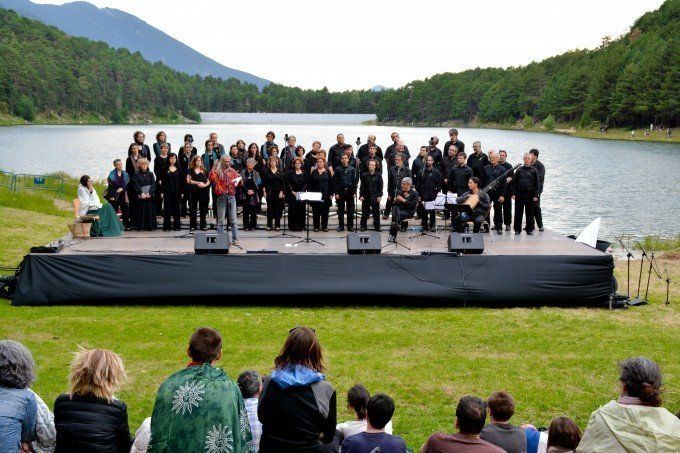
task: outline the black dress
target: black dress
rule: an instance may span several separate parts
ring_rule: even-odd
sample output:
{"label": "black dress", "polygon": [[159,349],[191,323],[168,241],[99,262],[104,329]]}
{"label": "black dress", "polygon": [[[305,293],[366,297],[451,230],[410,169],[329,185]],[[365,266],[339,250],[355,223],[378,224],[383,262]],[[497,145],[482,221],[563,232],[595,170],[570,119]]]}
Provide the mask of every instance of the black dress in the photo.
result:
{"label": "black dress", "polygon": [[[210,192],[210,186],[204,188],[200,188],[196,185],[192,184],[190,186],[190,229],[197,229],[197,211],[200,211],[200,228],[204,230],[207,226],[206,218],[207,214]],[[204,171],[200,171],[197,173],[195,169],[190,171],[190,176],[192,181],[205,183],[208,182],[208,174]]]}
{"label": "black dress", "polygon": [[[254,170],[250,172],[246,169],[241,172],[243,188],[241,193],[243,210],[243,226],[244,230],[253,230],[257,229],[257,214],[260,209],[260,197],[259,192],[261,183],[259,173]],[[252,195],[248,195],[249,190],[253,192]]]}
{"label": "black dress", "polygon": [[154,160],[154,166],[153,170],[159,190],[156,191],[155,204],[156,202],[156,215],[162,215],[163,209],[163,205],[161,196],[162,190],[163,180],[168,167],[168,157],[163,157],[159,155]]}
{"label": "black dress", "polygon": [[164,205],[164,218],[163,229],[168,231],[171,227],[170,223],[172,218],[172,227],[175,231],[180,229],[180,203],[181,187],[182,171],[177,166],[173,172],[168,168],[165,173],[163,181],[162,189]]}
{"label": "black dress", "polygon": [[[133,175],[132,180],[135,193],[136,203],[136,226],[138,230],[151,230],[156,228],[155,204],[156,182],[154,174],[147,169],[146,171],[140,170]],[[148,191],[152,198],[140,198],[146,186],[149,186]]]}
{"label": "black dress", "polygon": [[182,149],[178,154],[177,165],[181,170],[180,193],[180,213],[181,217],[185,217],[188,213],[189,195],[189,186],[186,181],[186,177],[189,173],[190,169],[189,166],[191,161],[197,154],[196,148],[194,147],[188,156]]}
{"label": "black dress", "polygon": [[312,202],[313,217],[314,229],[317,231],[322,228],[325,232],[328,228],[328,224],[329,210],[332,203],[333,189],[333,179],[328,170],[320,174],[315,168],[310,175],[309,188],[310,192],[321,192],[322,196],[322,202]]}
{"label": "black dress", "polygon": [[295,170],[292,170],[287,173],[286,184],[286,196],[289,208],[289,219],[290,229],[293,231],[302,231],[305,226],[305,202],[298,201],[292,192],[305,192],[307,185],[307,174],[303,171],[298,175]]}
{"label": "black dress", "polygon": [[284,207],[285,201],[282,196],[285,186],[285,179],[282,171],[278,170],[275,174],[270,168],[266,168],[263,177],[263,183],[265,187],[267,202],[267,224],[268,228],[279,228]]}

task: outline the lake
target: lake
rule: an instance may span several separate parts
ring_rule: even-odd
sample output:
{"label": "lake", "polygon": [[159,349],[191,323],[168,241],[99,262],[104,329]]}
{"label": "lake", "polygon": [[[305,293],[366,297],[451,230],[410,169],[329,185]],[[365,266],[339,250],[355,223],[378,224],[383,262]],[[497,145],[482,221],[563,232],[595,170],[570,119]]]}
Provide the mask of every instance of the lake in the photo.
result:
{"label": "lake", "polygon": [[[481,140],[483,149],[507,149],[510,163],[520,163],[524,152],[532,148],[540,149],[540,157],[546,168],[546,180],[542,202],[545,226],[562,233],[577,233],[599,215],[603,218],[602,237],[611,237],[611,233],[639,237],[650,234],[668,236],[680,233],[680,201],[678,196],[680,185],[680,144],[584,139],[558,134],[486,129],[459,128],[459,137],[471,152],[473,140]],[[391,143],[389,136],[392,131],[398,131],[414,157],[420,145],[426,144],[431,136],[439,136],[441,147],[448,138],[446,128],[425,128],[364,125],[368,115],[311,115],[268,114],[226,114],[233,122],[227,124],[104,126],[20,126],[0,128],[0,169],[22,173],[46,173],[63,171],[77,178],[85,173],[96,179],[105,179],[114,158],[126,158],[127,149],[135,130],[144,130],[150,147],[158,130],[165,130],[174,150],[178,149],[185,133],[193,133],[199,153],[209,133],[215,130],[219,135],[219,141],[226,147],[241,138],[248,144],[252,142],[263,143],[267,130],[273,130],[277,136],[276,142],[281,145],[284,134],[296,135],[299,144],[309,150],[313,140],[320,140],[325,150],[335,143],[335,136],[339,131],[345,134],[347,142],[353,144],[359,136],[364,143],[369,132],[376,135],[383,150]],[[221,114],[209,119],[225,118]]]}

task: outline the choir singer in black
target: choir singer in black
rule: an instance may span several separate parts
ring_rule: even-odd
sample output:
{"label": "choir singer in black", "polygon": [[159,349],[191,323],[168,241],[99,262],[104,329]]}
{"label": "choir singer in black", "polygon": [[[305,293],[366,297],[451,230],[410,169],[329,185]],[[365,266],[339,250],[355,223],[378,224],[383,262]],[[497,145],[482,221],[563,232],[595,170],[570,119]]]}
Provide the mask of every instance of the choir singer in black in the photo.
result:
{"label": "choir singer in black", "polygon": [[523,212],[526,216],[526,226],[525,230],[527,235],[532,235],[534,228],[534,203],[538,201],[538,191],[539,181],[538,172],[536,168],[532,166],[532,154],[527,152],[524,156],[524,165],[516,170],[512,180],[515,204],[514,228],[515,234],[521,234]]}
{"label": "choir singer in black", "polygon": [[411,177],[404,177],[401,181],[401,189],[394,198],[394,204],[392,210],[392,222],[389,235],[388,242],[395,242],[398,229],[405,230],[406,228],[405,219],[413,218],[417,206],[419,202],[419,196],[416,190],[412,188],[413,183]]}
{"label": "choir singer in black", "polygon": [[[502,208],[507,185],[506,178],[502,178],[498,184],[488,194],[493,207],[493,228],[501,235],[503,231],[503,215]],[[483,187],[485,187],[495,180],[502,177],[506,173],[506,168],[499,164],[499,154],[494,152],[489,151],[490,160],[491,164],[484,167],[483,176]]]}
{"label": "choir singer in black", "polygon": [[361,231],[367,230],[367,222],[370,215],[373,215],[373,225],[375,231],[380,231],[380,203],[382,198],[383,188],[383,179],[381,174],[377,170],[377,160],[368,160],[368,171],[362,174],[361,178],[360,195],[359,199],[362,203],[361,227]]}
{"label": "choir singer in black", "polygon": [[358,179],[355,167],[349,165],[350,156],[344,153],[340,158],[341,165],[336,168],[334,174],[335,197],[337,206],[338,221],[339,225],[337,231],[344,231],[345,227],[345,212],[347,216],[347,231],[353,231],[353,219],[355,211],[355,202],[354,197],[356,193]]}

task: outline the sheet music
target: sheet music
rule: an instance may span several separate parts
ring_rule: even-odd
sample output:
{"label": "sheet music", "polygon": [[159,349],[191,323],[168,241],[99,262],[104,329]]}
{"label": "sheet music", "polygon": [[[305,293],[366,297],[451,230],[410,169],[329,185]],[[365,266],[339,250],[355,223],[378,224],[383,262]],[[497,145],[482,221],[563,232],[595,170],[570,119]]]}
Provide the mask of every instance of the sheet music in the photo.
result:
{"label": "sheet music", "polygon": [[242,179],[239,175],[239,177],[233,179],[232,182],[234,185],[238,185],[241,181]]}
{"label": "sheet music", "polygon": [[300,201],[322,201],[322,193],[320,192],[298,192],[296,196],[296,199]]}
{"label": "sheet music", "polygon": [[452,204],[450,205],[456,204],[456,200],[457,196],[454,194],[446,193],[448,194],[439,193],[436,198],[434,202],[434,207],[429,209],[444,209],[446,204]]}

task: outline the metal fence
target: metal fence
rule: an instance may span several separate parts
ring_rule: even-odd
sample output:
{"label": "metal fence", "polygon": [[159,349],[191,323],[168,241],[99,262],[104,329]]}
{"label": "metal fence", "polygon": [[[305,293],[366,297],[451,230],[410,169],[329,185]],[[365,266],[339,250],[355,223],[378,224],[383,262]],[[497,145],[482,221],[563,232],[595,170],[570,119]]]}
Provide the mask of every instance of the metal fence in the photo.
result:
{"label": "metal fence", "polygon": [[64,177],[56,175],[19,174],[14,174],[0,170],[0,187],[6,187],[11,191],[17,192],[23,190],[49,191],[56,192],[63,196],[65,181]]}
{"label": "metal fence", "polygon": [[5,187],[9,189],[10,191],[13,190],[14,184],[15,175],[13,173],[7,172],[0,170],[0,187]]}

